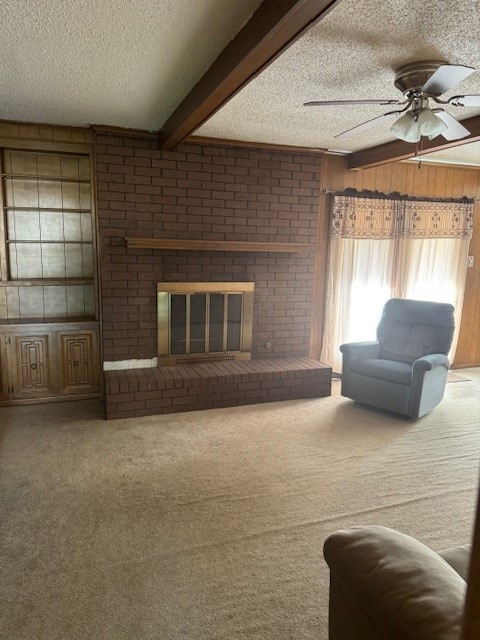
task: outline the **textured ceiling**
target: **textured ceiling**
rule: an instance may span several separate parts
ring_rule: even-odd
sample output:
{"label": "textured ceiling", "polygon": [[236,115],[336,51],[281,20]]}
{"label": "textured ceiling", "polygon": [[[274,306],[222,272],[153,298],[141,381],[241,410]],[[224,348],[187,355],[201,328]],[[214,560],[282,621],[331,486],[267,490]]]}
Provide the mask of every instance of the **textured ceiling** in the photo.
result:
{"label": "textured ceiling", "polygon": [[[480,93],[480,0],[424,0],[420,2],[412,0],[344,0],[321,22],[293,45],[197,131],[196,135],[317,147],[347,151],[354,151],[393,140],[386,123],[348,140],[335,140],[335,135],[388,110],[381,106],[303,107],[303,102],[314,100],[376,98],[397,98],[402,96],[393,84],[395,69],[404,64],[421,60],[434,59],[476,67],[478,71],[447,95],[462,93]],[[459,160],[463,153],[470,163],[480,163],[480,144],[474,144],[448,151]],[[460,120],[480,113],[480,108],[449,108],[450,113]],[[429,154],[428,158],[433,160],[436,154]]]}
{"label": "textured ceiling", "polygon": [[[258,0],[3,0],[0,78],[0,119],[5,119],[75,125],[100,124],[154,130],[158,130],[179,103],[260,4]],[[394,71],[401,64],[424,59],[440,59],[476,67],[479,71],[456,87],[454,93],[480,93],[480,0],[342,0],[339,5],[211,118],[195,134],[214,137],[325,148],[349,152],[393,140],[386,123],[350,140],[337,141],[333,135],[384,112],[381,106],[303,108],[302,103],[313,99],[395,98],[400,95],[393,85]],[[480,142],[438,153],[444,161],[480,164]],[[449,109],[459,119],[480,114],[479,108]],[[438,154],[428,154],[432,161]]]}
{"label": "textured ceiling", "polygon": [[475,165],[480,166],[480,143],[471,143],[473,144],[464,145],[451,148],[438,152],[422,156],[424,160],[448,163],[453,164],[458,164]]}
{"label": "textured ceiling", "polygon": [[5,119],[75,125],[97,123],[134,128],[158,129],[259,5],[259,0],[118,0],[1,0],[2,34],[0,41],[0,118]]}

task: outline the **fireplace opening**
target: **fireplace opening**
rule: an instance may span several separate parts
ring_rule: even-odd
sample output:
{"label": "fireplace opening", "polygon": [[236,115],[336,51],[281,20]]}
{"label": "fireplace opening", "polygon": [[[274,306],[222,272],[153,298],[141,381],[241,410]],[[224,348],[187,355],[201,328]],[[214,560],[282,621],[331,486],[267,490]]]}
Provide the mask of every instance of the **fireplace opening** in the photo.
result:
{"label": "fireplace opening", "polygon": [[251,359],[253,303],[254,284],[250,282],[222,283],[208,283],[157,283],[158,337],[158,364],[182,364],[192,362],[215,362],[228,360]]}

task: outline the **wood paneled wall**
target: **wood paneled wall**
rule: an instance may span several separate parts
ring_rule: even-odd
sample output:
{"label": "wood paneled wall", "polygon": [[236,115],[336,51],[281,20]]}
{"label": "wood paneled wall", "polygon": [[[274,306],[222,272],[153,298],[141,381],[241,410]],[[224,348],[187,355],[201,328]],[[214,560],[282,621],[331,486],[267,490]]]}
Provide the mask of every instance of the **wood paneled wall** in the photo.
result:
{"label": "wood paneled wall", "polygon": [[359,171],[348,170],[345,157],[326,155],[324,160],[321,178],[321,194],[319,228],[319,247],[316,272],[318,286],[317,311],[312,341],[312,350],[316,357],[320,355],[324,305],[327,265],[327,243],[330,206],[330,198],[324,191],[350,188],[376,190],[387,193],[395,191],[412,195],[445,198],[467,196],[477,199],[474,210],[474,233],[470,246],[469,255],[474,256],[474,267],[467,270],[467,279],[459,341],[454,366],[480,366],[480,169],[468,167],[463,168],[446,165],[407,162],[393,163]]}
{"label": "wood paneled wall", "polygon": [[31,141],[37,141],[43,143],[85,143],[89,144],[93,143],[94,135],[90,129],[79,127],[58,126],[52,125],[29,123],[22,123],[3,120],[0,120],[0,138],[17,142],[20,140]]}

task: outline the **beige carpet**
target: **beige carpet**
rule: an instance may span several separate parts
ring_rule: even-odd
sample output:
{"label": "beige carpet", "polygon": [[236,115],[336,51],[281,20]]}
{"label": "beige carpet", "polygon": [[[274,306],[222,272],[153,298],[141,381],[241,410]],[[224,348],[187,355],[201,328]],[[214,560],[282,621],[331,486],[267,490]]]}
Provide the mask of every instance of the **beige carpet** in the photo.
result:
{"label": "beige carpet", "polygon": [[185,414],[103,422],[99,402],[91,401],[0,409],[2,468],[1,486],[0,637],[12,640],[237,640],[327,640],[328,573],[322,557],[323,539],[337,528],[363,523],[378,523],[408,532],[436,549],[469,541],[478,471],[480,398],[478,381],[448,385],[446,400],[427,417],[414,422],[356,405],[338,396]]}
{"label": "beige carpet", "polygon": [[450,371],[449,372],[447,376],[447,383],[456,382],[464,382],[469,380],[471,379],[465,376],[459,375]]}

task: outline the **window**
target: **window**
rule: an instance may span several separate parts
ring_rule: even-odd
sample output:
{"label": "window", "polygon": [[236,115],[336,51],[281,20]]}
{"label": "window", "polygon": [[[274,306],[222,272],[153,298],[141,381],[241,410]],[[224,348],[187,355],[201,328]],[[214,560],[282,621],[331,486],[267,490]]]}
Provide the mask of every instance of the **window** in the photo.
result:
{"label": "window", "polygon": [[342,343],[375,339],[376,329],[384,303],[392,297],[448,302],[454,305],[458,335],[463,299],[467,262],[468,248],[473,226],[473,203],[465,198],[459,201],[434,201],[364,192],[352,194],[335,195],[333,203],[330,248],[330,259],[326,311],[326,326],[321,359],[332,366],[335,371],[341,371],[341,361],[339,347]]}

